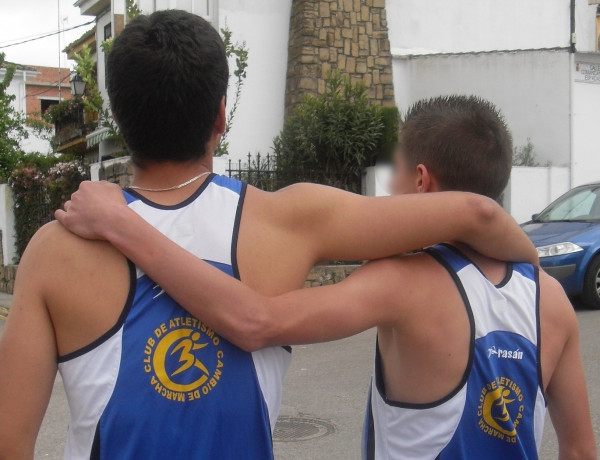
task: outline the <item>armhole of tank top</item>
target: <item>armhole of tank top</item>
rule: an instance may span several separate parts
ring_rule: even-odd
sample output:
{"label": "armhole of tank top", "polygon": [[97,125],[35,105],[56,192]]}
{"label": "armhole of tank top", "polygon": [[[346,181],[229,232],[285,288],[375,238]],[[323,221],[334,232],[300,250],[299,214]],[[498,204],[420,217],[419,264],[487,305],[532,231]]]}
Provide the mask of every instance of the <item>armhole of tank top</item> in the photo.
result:
{"label": "armhole of tank top", "polygon": [[[237,256],[239,232],[243,210],[247,189],[247,183],[242,182],[242,186],[240,191],[240,195],[235,216],[231,247],[231,259],[233,275],[237,280],[242,281],[239,269]],[[293,352],[291,346],[282,346],[282,348],[289,353]]]}
{"label": "armhole of tank top", "polygon": [[89,344],[79,349],[64,355],[58,357],[56,361],[60,364],[81,356],[96,348],[116,334],[122,327],[130,311],[135,296],[137,279],[136,268],[134,264],[129,260],[127,260],[129,271],[129,290],[127,299],[116,323],[106,332]]}
{"label": "armhole of tank top", "polygon": [[376,343],[375,376],[375,381],[377,390],[387,405],[408,409],[428,409],[437,407],[448,401],[458,394],[466,384],[471,372],[474,358],[475,336],[475,322],[471,306],[467,295],[463,285],[455,271],[451,267],[434,249],[429,248],[423,251],[429,255],[436,261],[445,268],[453,280],[458,290],[463,302],[468,317],[470,330],[469,356],[467,364],[461,380],[453,390],[444,397],[429,403],[410,403],[395,401],[388,399],[386,395],[381,363],[381,359],[378,341]]}
{"label": "armhole of tank top", "polygon": [[235,278],[241,281],[241,278],[239,270],[237,255],[238,240],[239,236],[239,232],[247,188],[247,184],[242,181],[242,186],[240,191],[234,223],[231,246],[231,260],[232,264],[233,274]]}
{"label": "armhole of tank top", "polygon": [[541,329],[540,306],[540,290],[539,271],[539,267],[534,267],[535,273],[536,294],[535,305],[536,324],[537,344],[536,350],[537,354],[537,363],[538,385],[544,399],[545,406],[547,407],[548,403],[546,396],[546,393],[544,388],[543,377],[541,362]]}

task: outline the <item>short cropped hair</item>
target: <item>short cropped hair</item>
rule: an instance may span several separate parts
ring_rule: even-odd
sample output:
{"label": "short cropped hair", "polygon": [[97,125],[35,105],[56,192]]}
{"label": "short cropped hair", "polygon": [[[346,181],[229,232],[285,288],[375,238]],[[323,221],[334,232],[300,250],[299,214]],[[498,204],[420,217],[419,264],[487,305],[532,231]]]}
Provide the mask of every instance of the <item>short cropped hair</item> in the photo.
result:
{"label": "short cropped hair", "polygon": [[479,97],[454,95],[445,97],[438,97],[417,102],[408,110],[400,132],[400,147],[411,166],[425,165],[430,173],[436,178],[443,190],[467,191],[498,199],[508,182],[512,165],[512,137],[501,114],[493,104]]}
{"label": "short cropped hair", "polygon": [[134,162],[142,168],[146,162],[184,162],[201,158],[205,153],[206,143],[210,140],[221,102],[226,93],[229,75],[228,65],[223,42],[219,34],[207,21],[196,15],[180,10],[157,11],[149,16],[141,15],[126,26],[122,33],[116,38],[107,59],[107,87],[112,111]]}

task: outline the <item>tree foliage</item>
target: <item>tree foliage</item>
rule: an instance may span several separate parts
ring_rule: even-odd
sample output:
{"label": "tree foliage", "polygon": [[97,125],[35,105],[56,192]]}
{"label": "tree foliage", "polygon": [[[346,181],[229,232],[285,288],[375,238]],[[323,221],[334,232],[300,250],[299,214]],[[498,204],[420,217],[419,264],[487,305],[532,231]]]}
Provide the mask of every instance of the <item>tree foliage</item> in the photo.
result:
{"label": "tree foliage", "polygon": [[17,256],[21,256],[30,240],[40,227],[52,220],[54,211],[62,206],[67,199],[78,189],[80,183],[87,178],[85,170],[78,161],[69,160],[68,156],[63,158],[31,154],[23,156],[19,165],[12,173],[9,180],[9,184],[13,193],[15,220],[16,246]]}
{"label": "tree foliage", "polygon": [[533,145],[530,138],[528,138],[527,143],[523,146],[518,147],[514,147],[513,154],[513,166],[522,166],[535,167],[540,166],[537,160]]}
{"label": "tree foliage", "polygon": [[221,138],[221,140],[215,152],[215,156],[221,156],[229,153],[229,143],[227,139],[231,129],[233,121],[239,105],[243,85],[247,75],[248,59],[248,50],[246,46],[246,42],[232,42],[232,31],[225,27],[221,31],[225,48],[226,54],[228,60],[235,59],[235,68],[233,75],[235,78],[235,87],[233,101],[228,113],[225,130]]}
{"label": "tree foliage", "polygon": [[373,165],[378,155],[388,149],[395,141],[397,135],[398,113],[396,109],[385,109],[373,103],[368,97],[365,85],[361,82],[353,84],[349,78],[337,71],[330,74],[326,81],[326,91],[320,96],[307,96],[288,119],[281,133],[274,141],[274,148],[277,159],[277,175],[280,187],[299,181],[320,183],[360,193],[362,172],[365,167]]}
{"label": "tree foliage", "polygon": [[11,172],[18,163],[18,159],[22,153],[20,146],[20,142],[28,137],[28,133],[26,129],[26,121],[24,115],[15,109],[13,103],[17,96],[8,93],[8,89],[14,77],[16,70],[16,65],[5,63],[5,55],[0,52],[0,67],[5,70],[4,76],[0,82],[0,180],[5,182]]}

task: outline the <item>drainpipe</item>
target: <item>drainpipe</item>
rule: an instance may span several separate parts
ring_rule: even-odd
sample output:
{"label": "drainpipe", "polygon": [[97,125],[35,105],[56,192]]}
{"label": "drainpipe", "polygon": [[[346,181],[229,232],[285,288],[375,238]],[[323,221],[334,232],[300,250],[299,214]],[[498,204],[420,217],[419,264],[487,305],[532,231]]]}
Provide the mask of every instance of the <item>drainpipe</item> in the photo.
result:
{"label": "drainpipe", "polygon": [[574,151],[575,145],[573,133],[574,127],[574,89],[575,67],[576,39],[576,24],[575,20],[576,4],[576,0],[570,0],[570,40],[569,63],[569,126],[570,150],[569,154],[570,182],[570,188],[574,187]]}

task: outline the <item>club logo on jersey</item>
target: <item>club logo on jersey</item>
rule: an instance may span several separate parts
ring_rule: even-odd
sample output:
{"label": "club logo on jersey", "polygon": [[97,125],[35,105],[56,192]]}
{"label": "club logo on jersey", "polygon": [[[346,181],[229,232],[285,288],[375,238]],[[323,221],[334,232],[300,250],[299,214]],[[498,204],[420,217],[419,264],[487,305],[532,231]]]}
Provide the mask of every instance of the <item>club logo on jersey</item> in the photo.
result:
{"label": "club logo on jersey", "polygon": [[491,346],[488,350],[488,359],[495,355],[499,359],[506,359],[523,360],[523,352],[518,349],[514,350],[508,350],[500,348],[497,350],[495,346]]}
{"label": "club logo on jersey", "polygon": [[495,380],[487,384],[482,390],[479,400],[477,416],[479,417],[478,425],[481,430],[491,436],[510,443],[516,443],[517,428],[523,417],[523,412],[525,408],[523,401],[524,397],[520,388],[517,383],[510,379],[505,377],[497,377]]}
{"label": "club logo on jersey", "polygon": [[149,383],[159,395],[169,400],[181,402],[198,400],[208,395],[218,384],[222,376],[224,365],[224,353],[221,347],[221,339],[215,332],[196,318],[186,316],[173,318],[167,322],[160,324],[146,341],[143,362],[144,370],[149,376]]}

